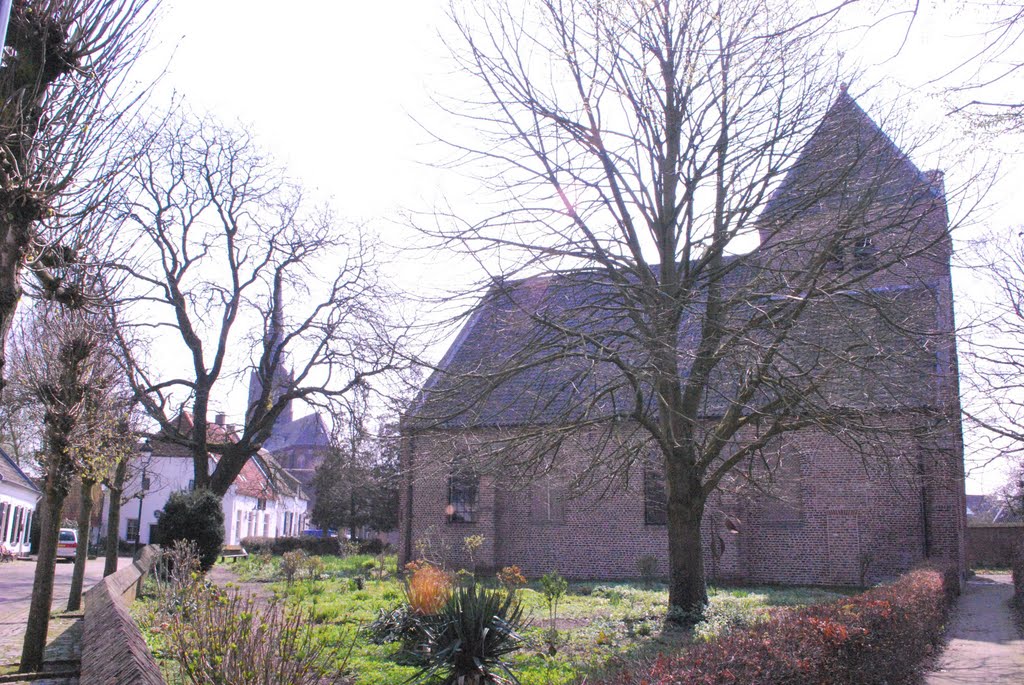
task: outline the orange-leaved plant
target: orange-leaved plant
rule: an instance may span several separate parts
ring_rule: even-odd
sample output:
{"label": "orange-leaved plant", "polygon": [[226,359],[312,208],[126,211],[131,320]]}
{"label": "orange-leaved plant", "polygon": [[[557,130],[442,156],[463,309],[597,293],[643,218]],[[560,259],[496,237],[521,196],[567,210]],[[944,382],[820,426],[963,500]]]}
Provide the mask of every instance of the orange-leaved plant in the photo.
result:
{"label": "orange-leaved plant", "polygon": [[409,605],[412,611],[421,615],[435,615],[444,606],[451,594],[452,581],[450,575],[436,566],[425,561],[409,563],[406,568],[409,573],[406,583],[406,593]]}

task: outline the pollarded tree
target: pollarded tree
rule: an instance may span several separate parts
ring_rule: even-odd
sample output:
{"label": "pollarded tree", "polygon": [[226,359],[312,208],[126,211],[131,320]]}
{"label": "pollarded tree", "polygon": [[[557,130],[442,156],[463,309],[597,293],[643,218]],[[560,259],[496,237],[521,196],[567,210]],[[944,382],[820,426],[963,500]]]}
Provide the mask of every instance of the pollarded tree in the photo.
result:
{"label": "pollarded tree", "polygon": [[[224,127],[211,120],[173,114],[153,135],[154,143],[139,156],[131,171],[131,199],[125,209],[125,233],[135,243],[130,262],[123,264],[132,292],[117,314],[121,340],[133,387],[144,409],[159,425],[164,439],[189,448],[193,455],[196,486],[223,496],[247,461],[266,441],[276,420],[296,401],[329,407],[402,364],[399,346],[401,335],[388,326],[387,313],[391,298],[376,276],[371,242],[359,227],[340,224],[328,209],[310,210],[299,189],[262,153],[247,134]],[[254,367],[259,389],[237,434],[209,440],[210,406],[232,375]],[[160,332],[159,344],[176,344],[188,366],[180,374],[161,363],[167,359],[162,349],[158,359],[143,359],[136,343],[147,329]],[[217,455],[217,466],[210,474],[208,455]],[[251,359],[238,353],[251,349]],[[186,411],[191,420],[180,421]]]}
{"label": "pollarded tree", "polygon": [[78,285],[61,277],[62,268],[103,251],[94,249],[106,225],[96,215],[117,193],[126,163],[138,149],[125,146],[125,123],[136,113],[142,91],[133,91],[127,72],[146,43],[156,2],[149,0],[114,2],[107,0],[14,0],[11,9],[3,67],[0,71],[0,384],[2,388],[4,348],[23,289],[23,275],[30,273],[42,296],[76,308],[85,303]]}
{"label": "pollarded tree", "polygon": [[[448,42],[461,70],[479,85],[478,97],[453,101],[446,113],[471,127],[477,138],[447,138],[459,152],[458,165],[481,180],[481,207],[501,207],[497,213],[435,217],[424,230],[452,249],[462,249],[490,271],[483,304],[471,312],[475,328],[491,331],[486,350],[463,346],[437,373],[406,420],[406,431],[482,427],[470,442],[476,469],[488,455],[500,459],[499,474],[558,471],[562,450],[576,442],[592,461],[574,473],[574,488],[593,488],[651,457],[664,473],[671,605],[694,617],[707,604],[701,526],[711,495],[734,482],[753,483],[776,467],[780,435],[809,427],[826,431],[871,461],[886,453],[886,434],[923,436],[948,424],[956,396],[944,390],[925,402],[909,402],[902,385],[935,376],[934,348],[951,360],[948,269],[949,245],[943,191],[937,179],[920,173],[838,85],[827,38],[835,12],[801,17],[796,4],[697,0],[535,0],[511,7],[500,1],[468,4],[452,13],[457,36]],[[937,291],[882,288],[894,268],[907,283],[937,282]],[[886,414],[910,403],[922,418],[896,427]],[[839,324],[850,332],[837,341],[821,334]],[[925,308],[934,315],[931,326],[914,319]],[[938,374],[950,378],[948,362]]]}
{"label": "pollarded tree", "polygon": [[[40,516],[40,536],[33,590],[20,667],[22,672],[33,672],[41,669],[53,593],[54,566],[63,505],[75,477],[81,474],[91,477],[93,467],[106,462],[106,455],[95,443],[96,408],[123,385],[123,377],[109,346],[111,335],[103,317],[84,310],[70,311],[55,304],[40,303],[15,338],[18,375],[16,380],[41,406],[44,416],[43,439],[39,466],[44,482]],[[82,539],[80,547],[85,547],[88,540]]]}

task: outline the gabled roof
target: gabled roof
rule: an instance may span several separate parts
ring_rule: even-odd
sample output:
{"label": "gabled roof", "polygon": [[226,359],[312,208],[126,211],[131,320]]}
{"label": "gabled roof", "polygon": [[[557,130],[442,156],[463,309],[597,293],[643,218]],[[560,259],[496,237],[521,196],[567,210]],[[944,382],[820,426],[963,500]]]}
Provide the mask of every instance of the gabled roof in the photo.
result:
{"label": "gabled roof", "polygon": [[[236,429],[230,425],[223,425],[212,422],[207,422],[207,441],[215,443],[238,442],[239,438]],[[194,419],[192,413],[183,410],[174,420],[177,430],[183,435],[189,435],[193,433],[194,429]]]}
{"label": "gabled roof", "polygon": [[[298,481],[277,464],[276,460],[264,449],[254,455],[246,462],[233,483],[237,494],[257,498],[274,499],[279,495],[305,498]],[[192,453],[188,448],[168,441],[159,432],[150,440],[155,456],[161,457],[192,458]],[[209,422],[207,426],[207,434],[209,442],[237,442],[239,438],[234,427]],[[175,420],[178,430],[189,435],[194,429],[193,416],[188,412],[182,412]],[[217,462],[218,457],[211,454],[210,458]]]}
{"label": "gabled roof", "polygon": [[38,494],[41,492],[34,482],[30,479],[12,458],[0,447],[0,481],[10,482],[18,485]]}
{"label": "gabled roof", "polygon": [[[634,288],[620,287],[621,279],[637,279],[635,274],[580,270],[496,283],[477,308],[406,416],[407,427],[455,428],[541,424],[629,416],[641,401],[647,411],[653,402],[650,379],[644,376],[652,352],[643,348],[642,320]],[[934,404],[937,361],[933,333],[936,302],[932,284],[919,282],[905,287],[879,288],[822,299],[806,309],[777,358],[775,370],[781,384],[807,383],[815,404],[858,410],[930,407]],[[864,201],[915,206],[918,200],[938,197],[928,177],[922,174],[844,91],[825,116],[764,212],[777,218],[789,212],[812,212],[835,203]],[[727,259],[723,284],[727,297],[734,296],[737,323],[757,309],[757,299],[771,300],[779,284],[758,267],[762,251]],[[746,370],[742,344],[736,358],[724,358],[715,370],[702,403],[703,416],[720,416],[728,407]],[[700,289],[691,294],[680,324],[679,364],[687,374],[699,343],[704,297]],[[619,370],[624,365],[637,372],[636,383]],[[751,411],[767,397],[758,397],[743,411]],[[747,352],[759,345],[752,335]],[[931,325],[920,317],[932,312]]]}
{"label": "gabled roof", "polygon": [[918,169],[844,89],[843,89],[802,150],[781,184],[772,194],[761,215],[762,220],[787,219],[797,214],[833,209],[838,205],[868,200],[874,203],[897,201],[904,203],[921,201],[927,196],[937,198],[941,191],[931,177]]}
{"label": "gabled roof", "polygon": [[274,426],[271,437],[265,441],[264,448],[272,452],[297,448],[317,448],[330,446],[329,434],[320,414],[314,413],[293,420],[289,422],[282,422],[280,417]]}

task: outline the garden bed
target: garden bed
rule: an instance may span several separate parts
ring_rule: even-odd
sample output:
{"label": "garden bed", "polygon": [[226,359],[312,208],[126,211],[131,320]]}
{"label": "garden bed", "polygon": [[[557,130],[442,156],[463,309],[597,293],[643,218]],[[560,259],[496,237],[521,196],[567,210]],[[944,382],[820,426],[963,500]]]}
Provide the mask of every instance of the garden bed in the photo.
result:
{"label": "garden bed", "polygon": [[[527,645],[510,659],[522,685],[557,685],[577,682],[582,677],[615,671],[630,663],[662,653],[676,653],[693,639],[687,631],[662,631],[668,591],[658,583],[646,588],[643,583],[573,583],[558,608],[556,653],[549,654],[547,603],[537,582],[522,588],[521,597],[530,625],[522,632]],[[398,644],[373,644],[361,629],[374,620],[382,609],[391,610],[405,601],[404,586],[395,574],[395,556],[352,555],[345,557],[324,557],[317,581],[302,577],[301,572],[291,584],[282,580],[281,557],[253,556],[249,559],[216,566],[210,578],[267,599],[276,596],[312,612],[318,638],[330,644],[354,644],[344,666],[356,685],[398,685],[406,683],[419,669],[409,663]],[[843,593],[815,588],[744,587],[740,588],[711,588],[710,620],[698,629],[698,639],[712,637],[718,630],[768,617],[773,610],[835,600]],[[158,626],[149,625],[148,642],[158,658],[166,654]],[[154,606],[143,601],[137,611],[143,624],[152,619]]]}

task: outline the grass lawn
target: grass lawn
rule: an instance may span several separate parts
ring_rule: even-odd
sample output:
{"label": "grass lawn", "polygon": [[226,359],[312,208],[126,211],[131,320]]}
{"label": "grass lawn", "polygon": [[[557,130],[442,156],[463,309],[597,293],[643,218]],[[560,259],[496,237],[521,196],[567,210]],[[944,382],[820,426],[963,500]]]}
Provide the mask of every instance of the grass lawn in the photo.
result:
{"label": "grass lawn", "polygon": [[[842,594],[822,589],[757,587],[711,588],[709,619],[699,626],[695,638],[683,631],[664,631],[662,627],[667,601],[667,589],[658,583],[648,588],[639,583],[573,583],[558,607],[559,642],[554,656],[547,652],[548,607],[538,583],[531,583],[520,592],[530,624],[524,631],[526,646],[511,659],[522,685],[558,685],[577,682],[582,676],[609,669],[629,661],[679,649],[693,639],[707,638],[739,622],[754,620],[774,608],[832,601]],[[266,596],[272,593],[311,610],[321,639],[346,646],[355,640],[347,666],[358,685],[399,685],[407,682],[418,670],[404,661],[398,644],[378,645],[371,643],[360,629],[375,619],[380,609],[393,609],[404,601],[403,584],[395,577],[395,556],[385,557],[382,575],[379,558],[357,555],[342,558],[324,557],[325,567],[321,580],[297,580],[288,585],[280,572],[280,558],[260,559],[255,557],[221,566],[238,574],[240,588]],[[134,611],[144,625],[153,608],[143,600]],[[161,651],[160,636],[151,634],[146,637],[156,652]],[[357,587],[357,576],[364,578],[362,590]],[[214,578],[226,576],[215,568]]]}

